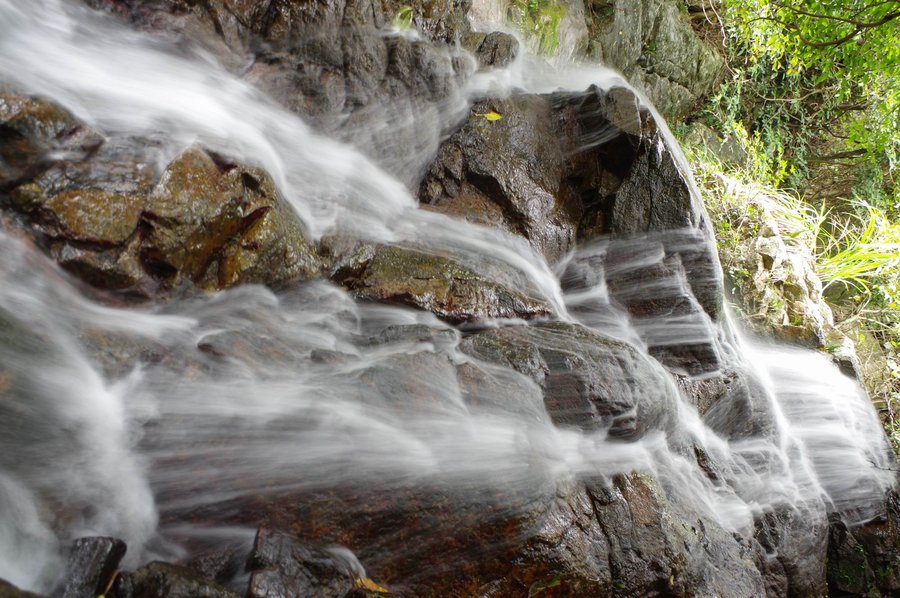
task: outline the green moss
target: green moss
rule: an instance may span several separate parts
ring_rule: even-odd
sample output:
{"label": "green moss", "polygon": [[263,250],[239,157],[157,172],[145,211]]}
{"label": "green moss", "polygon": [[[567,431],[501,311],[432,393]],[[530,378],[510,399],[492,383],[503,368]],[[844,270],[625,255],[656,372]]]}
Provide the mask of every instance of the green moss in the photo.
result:
{"label": "green moss", "polygon": [[557,587],[561,585],[562,581],[561,577],[557,576],[548,579],[540,580],[532,584],[528,593],[529,598],[536,596],[543,592],[543,591]]}
{"label": "green moss", "polygon": [[532,49],[541,55],[548,56],[554,54],[559,46],[559,24],[567,13],[565,6],[557,0],[512,0],[509,7],[508,19],[521,30]]}

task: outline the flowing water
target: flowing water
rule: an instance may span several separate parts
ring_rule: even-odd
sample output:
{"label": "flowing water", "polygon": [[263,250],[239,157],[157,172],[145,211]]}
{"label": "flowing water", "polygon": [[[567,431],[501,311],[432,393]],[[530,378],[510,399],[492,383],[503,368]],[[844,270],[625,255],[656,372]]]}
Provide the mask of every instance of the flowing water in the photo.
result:
{"label": "flowing water", "polygon": [[[750,534],[754,516],[774,507],[824,504],[853,521],[864,521],[892,480],[886,444],[874,413],[862,391],[819,354],[743,341],[703,316],[636,321],[610,301],[603,268],[592,269],[576,289],[561,290],[560,273],[609,251],[611,242],[633,244],[633,268],[663,259],[658,238],[598,242],[551,267],[522,240],[418,208],[406,186],[349,144],[324,137],[210,59],[129,30],[82,7],[57,0],[0,0],[0,80],[26,92],[51,97],[100,131],[162,138],[160,165],[194,142],[266,168],[314,238],[333,230],[385,242],[408,241],[496,273],[550,302],[558,319],[594,327],[636,346],[671,400],[665,427],[634,442],[615,441],[605,430],[587,432],[554,426],[543,406],[541,391],[531,379],[506,368],[479,362],[459,351],[461,333],[423,312],[357,303],[343,291],[322,281],[280,293],[250,286],[158,307],[116,309],[93,303],[49,260],[17,237],[0,234],[0,578],[43,591],[54,585],[64,544],[81,535],[114,535],[128,541],[130,564],[181,554],[171,537],[210,534],[244,537],[253,530],[194,529],[177,514],[227,504],[243,496],[317,490],[352,481],[386,489],[446,482],[472,498],[502,486],[512,509],[547,496],[568,479],[640,471],[652,474],[679,501],[729,530]],[[713,344],[724,362],[758,380],[760,425],[750,432],[730,411],[702,419],[647,349],[688,338]],[[488,90],[499,95],[517,87],[537,92],[622,83],[609,71],[573,67],[548,73],[521,61],[502,72],[476,76],[436,111],[422,135],[430,140],[467,109],[469,99]],[[492,382],[477,403],[459,386],[455,369],[467,363]],[[700,445],[722,475],[714,482],[688,455],[692,445]],[[423,338],[391,337],[391,332],[414,324],[440,331]],[[397,156],[392,168],[421,169],[421,157]],[[217,347],[242,347],[235,357]]]}

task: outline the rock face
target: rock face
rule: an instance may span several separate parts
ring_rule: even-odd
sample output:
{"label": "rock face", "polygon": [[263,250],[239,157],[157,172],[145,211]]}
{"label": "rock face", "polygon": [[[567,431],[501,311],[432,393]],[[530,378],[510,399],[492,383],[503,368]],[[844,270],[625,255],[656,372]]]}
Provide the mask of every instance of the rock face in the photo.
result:
{"label": "rock face", "polygon": [[[88,4],[120,16],[140,28],[180,36],[187,44],[200,46],[219,57],[220,61],[321,131],[351,142],[396,176],[412,183],[423,166],[422,157],[432,154],[440,139],[441,127],[432,125],[436,120],[446,127],[455,116],[454,89],[476,69],[473,60],[457,50],[456,41],[471,32],[466,16],[470,0],[436,0],[409,3],[396,0],[314,0],[302,3],[291,0],[215,0],[199,3],[189,0],[85,0]],[[506,63],[515,52],[512,38],[494,36],[476,50],[484,63]],[[387,33],[397,15],[405,8],[410,8],[411,26],[425,37]]]}
{"label": "rock face", "polygon": [[[0,183],[0,203],[28,223],[30,232],[64,268],[97,287],[139,297],[159,296],[184,284],[208,290],[255,282],[277,287],[317,276],[320,268],[315,248],[306,242],[299,222],[279,197],[269,176],[259,169],[240,165],[196,147],[189,148],[159,173],[154,170],[151,153],[139,144],[150,145],[147,140],[114,139],[109,142],[48,101],[6,94],[0,97],[0,149],[5,156]],[[62,152],[68,159],[50,158],[51,152]]]}
{"label": "rock face", "polygon": [[829,594],[834,596],[895,595],[900,591],[900,543],[897,539],[900,528],[900,498],[895,491],[890,491],[885,498],[885,511],[883,516],[856,528],[849,528],[836,515],[831,518],[829,534],[827,563],[828,569],[827,577]]}
{"label": "rock face", "polygon": [[719,54],[695,34],[684,11],[684,4],[673,0],[585,0],[590,38],[588,55],[623,73],[631,83],[646,93],[660,112],[670,118],[684,116],[702,98],[711,91],[723,67],[723,60]]}

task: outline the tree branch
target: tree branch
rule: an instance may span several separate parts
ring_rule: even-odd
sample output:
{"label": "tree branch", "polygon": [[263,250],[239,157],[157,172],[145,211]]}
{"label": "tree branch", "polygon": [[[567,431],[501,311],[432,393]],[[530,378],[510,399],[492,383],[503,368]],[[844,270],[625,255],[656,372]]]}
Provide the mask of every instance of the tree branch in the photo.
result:
{"label": "tree branch", "polygon": [[849,150],[821,156],[813,156],[808,158],[808,162],[822,162],[852,158],[860,157],[867,154],[867,150],[863,149],[857,149],[853,150]]}
{"label": "tree branch", "polygon": [[877,7],[888,4],[892,4],[900,6],[900,2],[896,0],[886,0],[872,4],[859,10],[850,17],[843,17],[818,13],[814,13],[798,8],[791,6],[787,6],[783,3],[777,0],[772,0],[772,4],[781,8],[792,12],[796,14],[822,20],[830,20],[850,24],[859,29],[865,29],[879,26],[888,21],[880,21],[868,22],[855,19],[860,15]]}
{"label": "tree branch", "polygon": [[[761,16],[754,18],[750,22],[762,20],[770,21],[781,25],[787,29],[794,32],[802,43],[809,47],[819,49],[838,46],[850,41],[865,30],[876,28],[900,17],[900,10],[889,12],[874,21],[862,21],[807,12],[802,10],[784,6],[778,2],[773,2],[774,5],[799,15],[821,19],[842,22],[853,25],[853,29],[844,36],[829,41],[814,41],[806,37],[797,23],[791,22],[772,16]],[[897,2],[889,2],[893,5]]]}

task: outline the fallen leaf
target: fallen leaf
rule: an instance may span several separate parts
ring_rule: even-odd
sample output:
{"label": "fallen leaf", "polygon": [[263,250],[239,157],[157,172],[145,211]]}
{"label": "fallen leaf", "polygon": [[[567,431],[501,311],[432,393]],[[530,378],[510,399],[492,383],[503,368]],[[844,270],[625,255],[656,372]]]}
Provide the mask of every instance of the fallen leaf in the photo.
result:
{"label": "fallen leaf", "polygon": [[356,586],[362,589],[373,592],[383,593],[387,593],[390,591],[388,589],[379,585],[375,582],[369,578],[360,578],[356,580]]}
{"label": "fallen leaf", "polygon": [[486,119],[491,122],[499,120],[503,118],[501,114],[496,112],[492,111],[480,115]]}

